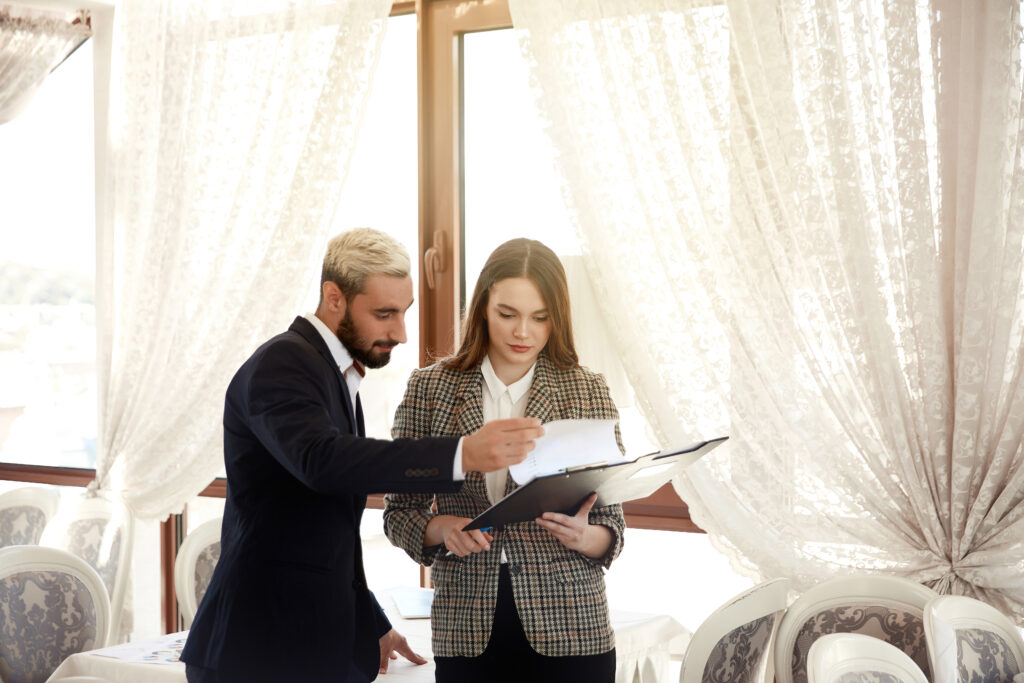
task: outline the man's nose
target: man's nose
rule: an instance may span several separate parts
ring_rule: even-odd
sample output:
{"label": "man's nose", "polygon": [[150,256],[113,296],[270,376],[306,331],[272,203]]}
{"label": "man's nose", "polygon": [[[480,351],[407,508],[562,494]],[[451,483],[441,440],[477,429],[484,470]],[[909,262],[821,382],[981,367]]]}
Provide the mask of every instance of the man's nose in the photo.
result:
{"label": "man's nose", "polygon": [[407,336],[405,327],[404,316],[399,316],[389,335],[390,339],[398,343],[407,343]]}

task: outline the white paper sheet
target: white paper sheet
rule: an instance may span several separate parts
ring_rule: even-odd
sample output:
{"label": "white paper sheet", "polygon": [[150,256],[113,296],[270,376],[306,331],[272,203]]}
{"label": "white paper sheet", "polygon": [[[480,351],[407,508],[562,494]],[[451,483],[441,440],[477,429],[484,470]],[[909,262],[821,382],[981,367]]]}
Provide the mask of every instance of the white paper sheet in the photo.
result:
{"label": "white paper sheet", "polygon": [[544,424],[545,435],[535,441],[536,447],[521,464],[510,466],[509,471],[515,482],[521,486],[537,477],[555,473],[569,468],[601,463],[609,464],[626,461],[619,449],[615,437],[615,420],[586,419],[582,420],[560,420]]}

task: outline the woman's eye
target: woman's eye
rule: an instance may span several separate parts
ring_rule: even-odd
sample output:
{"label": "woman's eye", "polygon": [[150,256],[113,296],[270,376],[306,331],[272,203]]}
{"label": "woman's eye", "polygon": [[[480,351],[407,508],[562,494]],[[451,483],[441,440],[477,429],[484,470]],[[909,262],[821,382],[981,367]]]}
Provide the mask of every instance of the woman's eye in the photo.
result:
{"label": "woman's eye", "polygon": [[548,317],[546,316],[542,316],[544,317],[535,317],[534,320],[539,323],[544,323],[548,321]]}
{"label": "woman's eye", "polygon": [[503,313],[504,312],[499,312],[499,316],[504,319],[510,319],[514,317],[513,314]]}

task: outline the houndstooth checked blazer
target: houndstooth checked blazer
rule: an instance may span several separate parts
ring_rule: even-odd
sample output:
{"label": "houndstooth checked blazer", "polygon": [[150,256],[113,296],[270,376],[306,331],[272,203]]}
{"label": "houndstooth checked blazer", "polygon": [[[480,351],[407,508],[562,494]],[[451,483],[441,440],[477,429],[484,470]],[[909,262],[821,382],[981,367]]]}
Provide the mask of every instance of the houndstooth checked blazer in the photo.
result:
{"label": "houndstooth checked blazer", "polygon": [[[615,644],[609,620],[603,571],[621,551],[625,524],[620,505],[593,508],[589,522],[606,526],[614,538],[606,555],[596,561],[569,549],[533,521],[493,530],[490,550],[461,558],[444,553],[444,546],[422,547],[426,526],[435,513],[430,510],[436,498],[437,514],[473,518],[490,506],[483,473],[469,472],[459,493],[438,495],[388,494],[385,498],[384,527],[389,540],[419,563],[430,566],[435,592],[431,611],[433,655],[438,656],[479,656],[488,645],[496,602],[501,551],[506,551],[516,605],[528,640],[535,651],[546,656],[593,655],[609,651]],[[412,373],[404,399],[397,410],[392,434],[394,438],[470,434],[483,425],[481,369],[464,372],[435,365]],[[525,414],[546,421],[575,418],[618,419],[618,414],[602,376],[582,367],[564,371],[555,367],[544,352],[538,358]],[[505,494],[517,486],[510,475]]]}

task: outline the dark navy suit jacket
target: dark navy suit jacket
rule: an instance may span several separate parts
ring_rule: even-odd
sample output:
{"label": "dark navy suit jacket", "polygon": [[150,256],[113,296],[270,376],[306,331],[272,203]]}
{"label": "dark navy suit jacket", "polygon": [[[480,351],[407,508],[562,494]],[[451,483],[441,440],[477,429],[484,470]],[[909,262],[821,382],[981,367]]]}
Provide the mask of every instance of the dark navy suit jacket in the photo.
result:
{"label": "dark navy suit jacket", "polygon": [[319,332],[301,316],[286,331],[263,344],[240,368],[227,389],[224,417],[224,450],[227,478],[227,494],[222,527],[220,559],[192,625],[181,659],[191,665],[216,670],[219,683],[275,681],[344,681],[361,671],[367,681],[375,678],[379,662],[378,640],[391,626],[367,587],[362,562],[359,529],[367,493],[389,491],[415,493],[456,492],[462,483],[451,480],[457,438],[384,441],[362,437],[361,408],[355,415],[346,383]]}

